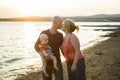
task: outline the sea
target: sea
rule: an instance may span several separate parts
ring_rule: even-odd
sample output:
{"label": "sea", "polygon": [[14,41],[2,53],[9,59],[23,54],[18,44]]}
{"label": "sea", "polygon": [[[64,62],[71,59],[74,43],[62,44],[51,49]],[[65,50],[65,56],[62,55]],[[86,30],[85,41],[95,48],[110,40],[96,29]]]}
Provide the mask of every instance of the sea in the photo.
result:
{"label": "sea", "polygon": [[[45,30],[50,28],[52,23],[50,22],[0,22],[0,79],[7,80],[15,80],[12,78],[14,78],[19,75],[24,74],[25,74],[29,73],[32,69],[36,69],[36,70],[41,68],[42,63],[41,62],[41,58],[39,54],[34,50],[34,45],[41,31]],[[79,26],[80,30],[79,32],[74,32],[78,37],[80,41],[81,50],[83,50],[88,47],[94,45],[94,44],[103,40],[109,39],[109,37],[101,37],[108,34],[113,33],[113,29],[115,29],[119,28],[114,25],[120,25],[120,22],[75,22],[75,24]],[[61,58],[63,62],[65,60],[62,54],[61,53]],[[64,35],[64,34],[65,33],[60,30],[59,31]],[[108,26],[110,25],[111,27]],[[102,24],[102,28],[101,26]],[[114,26],[111,26],[112,25]]]}

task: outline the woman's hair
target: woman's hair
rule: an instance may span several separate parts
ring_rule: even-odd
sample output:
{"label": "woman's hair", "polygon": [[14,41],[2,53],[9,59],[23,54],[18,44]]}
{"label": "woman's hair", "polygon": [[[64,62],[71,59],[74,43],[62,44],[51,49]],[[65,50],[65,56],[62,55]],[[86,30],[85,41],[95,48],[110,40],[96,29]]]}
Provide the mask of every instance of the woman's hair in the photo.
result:
{"label": "woman's hair", "polygon": [[75,31],[76,29],[78,33],[79,30],[79,27],[76,25],[75,25],[74,21],[70,19],[65,19],[67,20],[64,20],[65,27],[66,27],[68,32],[71,33]]}

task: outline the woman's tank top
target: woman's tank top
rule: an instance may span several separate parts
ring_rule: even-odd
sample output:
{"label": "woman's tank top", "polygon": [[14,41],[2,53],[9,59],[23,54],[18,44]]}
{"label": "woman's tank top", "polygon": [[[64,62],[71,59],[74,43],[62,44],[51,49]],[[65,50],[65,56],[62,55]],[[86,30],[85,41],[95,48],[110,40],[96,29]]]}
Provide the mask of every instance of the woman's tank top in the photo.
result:
{"label": "woman's tank top", "polygon": [[[62,50],[65,57],[66,58],[66,62],[69,62],[70,60],[74,60],[75,55],[75,51],[73,47],[71,42],[71,38],[72,34],[71,34],[68,39],[67,41],[63,42],[62,46]],[[80,50],[80,54],[79,59],[80,59],[84,57],[82,53],[81,52]]]}

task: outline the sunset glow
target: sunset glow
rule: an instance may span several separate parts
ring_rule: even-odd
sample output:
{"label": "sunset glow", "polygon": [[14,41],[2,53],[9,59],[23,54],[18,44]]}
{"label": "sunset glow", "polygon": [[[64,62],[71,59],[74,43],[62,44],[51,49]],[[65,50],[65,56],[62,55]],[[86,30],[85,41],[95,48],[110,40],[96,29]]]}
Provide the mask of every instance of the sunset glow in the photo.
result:
{"label": "sunset glow", "polygon": [[[5,15],[5,16],[9,16],[10,15],[8,13],[14,13],[12,12],[14,11],[6,10],[6,8],[12,8],[16,11],[22,16],[52,16],[56,15],[65,16],[74,16],[85,15],[102,14],[115,14],[120,13],[120,8],[119,10],[120,5],[118,4],[120,4],[120,0],[0,0],[0,14],[1,12],[0,16]],[[7,14],[7,11],[10,11],[8,12]],[[5,10],[4,8],[5,7]]]}

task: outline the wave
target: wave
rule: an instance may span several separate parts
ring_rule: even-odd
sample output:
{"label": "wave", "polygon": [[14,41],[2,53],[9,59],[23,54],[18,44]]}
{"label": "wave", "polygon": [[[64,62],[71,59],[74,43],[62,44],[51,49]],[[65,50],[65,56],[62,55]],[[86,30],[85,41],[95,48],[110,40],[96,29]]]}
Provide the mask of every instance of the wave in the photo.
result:
{"label": "wave", "polygon": [[16,58],[9,60],[5,61],[5,63],[11,63],[22,59],[20,58]]}

